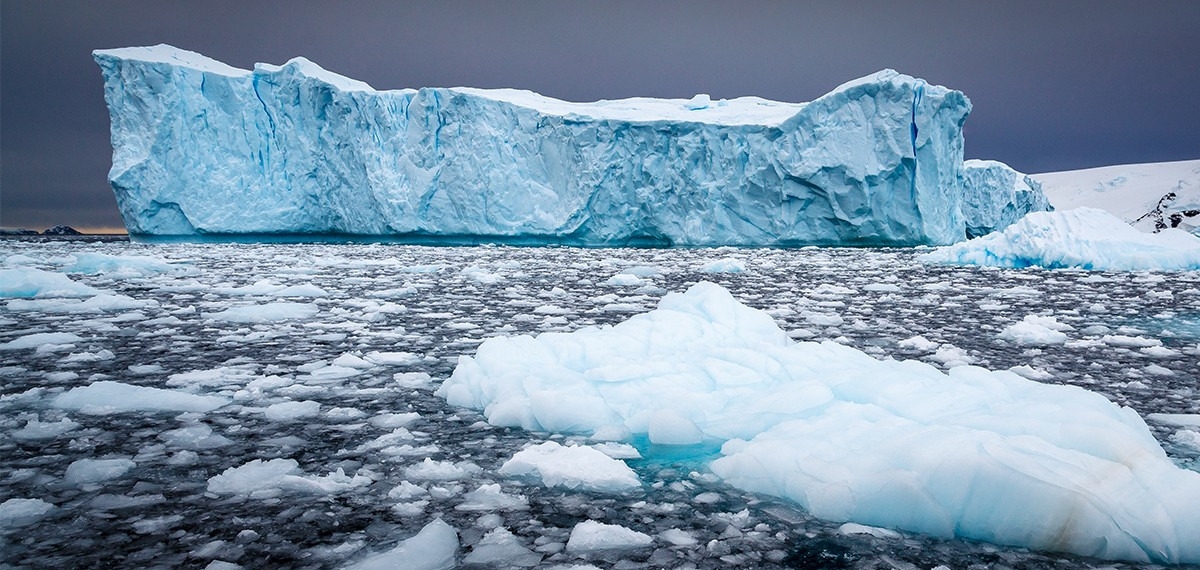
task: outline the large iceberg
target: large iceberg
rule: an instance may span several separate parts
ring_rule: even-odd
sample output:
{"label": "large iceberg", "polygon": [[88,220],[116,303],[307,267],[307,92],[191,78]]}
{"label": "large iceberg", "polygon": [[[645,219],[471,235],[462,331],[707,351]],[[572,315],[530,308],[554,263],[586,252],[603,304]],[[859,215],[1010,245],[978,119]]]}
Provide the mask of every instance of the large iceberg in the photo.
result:
{"label": "large iceberg", "polygon": [[526,91],[436,88],[377,91],[366,84],[331,73],[300,57],[280,66],[257,64],[252,71],[237,69],[195,53],[162,45],[94,51],[104,76],[114,154],[109,178],[129,232],[141,236],[217,234],[357,234],[437,241],[495,241],[592,245],[888,245],[947,244],[963,240],[974,209],[996,207],[990,201],[968,206],[964,201],[987,193],[963,191],[962,126],[971,106],[965,95],[888,69],[848,83],[809,103],[782,103],[751,97],[715,101],[701,94],[691,99],[631,99],[572,104]]}
{"label": "large iceberg", "polygon": [[485,340],[474,357],[464,357],[438,391],[450,404],[479,409],[492,424],[543,431],[648,440],[659,444],[724,442],[711,470],[739,488],[790,498],[822,518],[1108,558],[1200,563],[1200,474],[1178,468],[1168,458],[1137,413],[1079,387],[1037,383],[1011,372],[961,366],[944,373],[922,362],[879,361],[858,350],[835,343],[792,342],[767,313],[744,306],[718,285],[701,282],[682,294],[667,294],[656,309],[613,326]]}
{"label": "large iceberg", "polygon": [[923,262],[959,265],[980,265],[1012,268],[1039,267],[1050,269],[1072,268],[1119,271],[1148,270],[1200,270],[1200,238],[1179,229],[1168,228],[1156,233],[1144,233],[1104,210],[1089,208],[1077,208],[1072,210],[1031,213],[1002,231],[941,248],[921,256]]}
{"label": "large iceberg", "polygon": [[1031,212],[1048,211],[1053,210],[1039,182],[999,161],[971,159],[964,162],[964,186],[965,196],[963,207],[967,238],[979,237],[1006,228]]}

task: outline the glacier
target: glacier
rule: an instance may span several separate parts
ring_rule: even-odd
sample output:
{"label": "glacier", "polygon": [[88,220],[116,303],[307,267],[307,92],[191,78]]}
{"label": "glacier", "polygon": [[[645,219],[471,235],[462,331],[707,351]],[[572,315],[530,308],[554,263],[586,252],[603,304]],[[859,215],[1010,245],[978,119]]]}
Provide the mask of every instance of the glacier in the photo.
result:
{"label": "glacier", "polygon": [[464,356],[437,392],[451,404],[481,410],[490,423],[538,431],[676,444],[696,433],[701,440],[723,444],[709,468],[734,487],[787,498],[825,519],[1114,559],[1176,563],[1200,563],[1200,474],[1179,468],[1170,460],[1136,412],[1080,387],[1037,383],[1012,373],[962,365],[945,372],[916,361],[880,361],[857,349],[832,342],[793,342],[766,312],[744,306],[721,286],[701,281],[683,293],[667,293],[655,309],[611,326],[486,339],[473,356]]}
{"label": "glacier", "polygon": [[1200,270],[1200,238],[1180,229],[1166,228],[1157,233],[1144,233],[1108,212],[1100,209],[1082,207],[1070,210],[1031,213],[1001,231],[940,248],[920,256],[920,260],[927,263],[955,265],[975,265],[1013,268],[1040,267],[1048,269],[1078,269],[1108,271],[1129,271],[1148,270],[1171,271]]}
{"label": "glacier", "polygon": [[503,243],[597,245],[939,245],[960,242],[980,217],[992,228],[1025,202],[990,198],[987,189],[964,187],[962,126],[972,106],[962,93],[889,70],[846,83],[810,103],[784,103],[755,98],[630,99],[577,104],[513,89],[431,88],[377,91],[365,83],[336,75],[299,56],[281,66],[260,64],[246,71],[170,45],[94,51],[104,77],[114,153],[109,179],[129,233],[135,236],[266,235],[315,234],[382,236],[437,243]]}

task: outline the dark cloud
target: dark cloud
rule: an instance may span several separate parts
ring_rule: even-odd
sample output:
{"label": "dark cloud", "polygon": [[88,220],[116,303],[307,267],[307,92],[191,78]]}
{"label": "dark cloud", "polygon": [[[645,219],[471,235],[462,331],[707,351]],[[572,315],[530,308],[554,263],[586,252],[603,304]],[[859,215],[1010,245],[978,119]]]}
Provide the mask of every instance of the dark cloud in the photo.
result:
{"label": "dark cloud", "polygon": [[303,55],[331,70],[385,88],[432,86],[519,87],[570,100],[650,96],[688,97],[701,91],[719,97],[754,95],[788,101],[808,101],[847,80],[888,67],[966,92],[976,107],[966,126],[967,157],[996,158],[1030,173],[1120,163],[1200,158],[1200,1],[915,2],[547,2],[103,1],[3,0],[0,11],[0,223],[43,227],[58,223],[86,226],[121,225],[105,178],[110,156],[100,74],[90,58],[91,49],[169,43],[242,67]]}

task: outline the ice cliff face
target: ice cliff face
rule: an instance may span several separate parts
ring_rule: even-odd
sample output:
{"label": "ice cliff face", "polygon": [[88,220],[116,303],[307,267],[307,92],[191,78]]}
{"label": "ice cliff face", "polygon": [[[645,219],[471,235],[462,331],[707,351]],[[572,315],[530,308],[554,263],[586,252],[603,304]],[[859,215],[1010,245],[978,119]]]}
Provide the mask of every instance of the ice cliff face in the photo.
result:
{"label": "ice cliff face", "polygon": [[966,220],[966,233],[968,238],[978,237],[1002,230],[1021,219],[1027,213],[1053,210],[1039,183],[1031,177],[1016,171],[1004,163],[990,160],[969,160],[964,163],[964,192],[963,212]]}
{"label": "ice cliff face", "polygon": [[300,57],[280,66],[258,64],[253,71],[240,70],[191,52],[164,45],[96,51],[112,121],[113,165],[109,177],[129,232],[141,235],[250,234],[354,234],[454,240],[482,240],[590,245],[654,244],[658,245],[945,244],[963,240],[973,210],[994,208],[993,202],[965,205],[962,181],[962,126],[971,104],[961,93],[888,70],[845,84],[809,104],[792,104],[749,98],[713,102],[706,95],[687,100],[633,99],[582,104],[559,101],[523,91],[431,88],[385,91],[333,74]]}

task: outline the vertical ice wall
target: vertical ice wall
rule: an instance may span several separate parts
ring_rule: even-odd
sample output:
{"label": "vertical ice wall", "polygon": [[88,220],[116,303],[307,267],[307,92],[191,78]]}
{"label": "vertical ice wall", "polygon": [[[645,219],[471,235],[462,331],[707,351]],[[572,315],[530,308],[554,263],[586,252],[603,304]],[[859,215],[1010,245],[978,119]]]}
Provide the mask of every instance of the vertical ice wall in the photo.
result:
{"label": "vertical ice wall", "polygon": [[129,232],[144,235],[329,233],[591,245],[654,244],[658,245],[945,244],[964,239],[961,128],[971,105],[961,93],[888,70],[853,81],[808,104],[788,104],[747,97],[728,101],[639,99],[581,104],[558,101],[518,90],[433,89],[381,91],[329,72],[300,57],[280,66],[258,64],[253,71],[236,69],[197,54],[164,45],[96,51],[112,121],[113,163],[110,179]]}

